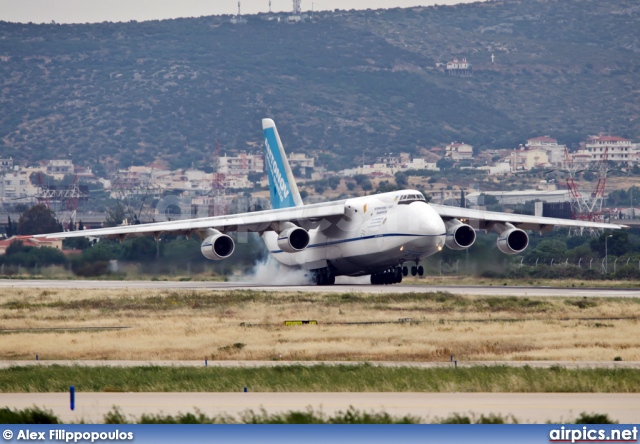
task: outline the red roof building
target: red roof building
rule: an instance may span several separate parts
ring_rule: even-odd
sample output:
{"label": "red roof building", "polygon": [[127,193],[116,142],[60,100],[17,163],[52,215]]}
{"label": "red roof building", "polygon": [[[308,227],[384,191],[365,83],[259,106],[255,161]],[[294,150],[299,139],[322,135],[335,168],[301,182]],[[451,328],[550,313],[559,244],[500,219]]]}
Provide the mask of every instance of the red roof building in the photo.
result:
{"label": "red roof building", "polygon": [[15,236],[8,239],[0,240],[0,255],[4,255],[7,249],[13,242],[17,241],[21,241],[24,246],[34,247],[38,248],[42,247],[46,247],[55,248],[62,251],[62,239],[53,239],[49,240],[39,239],[34,238],[31,236]]}

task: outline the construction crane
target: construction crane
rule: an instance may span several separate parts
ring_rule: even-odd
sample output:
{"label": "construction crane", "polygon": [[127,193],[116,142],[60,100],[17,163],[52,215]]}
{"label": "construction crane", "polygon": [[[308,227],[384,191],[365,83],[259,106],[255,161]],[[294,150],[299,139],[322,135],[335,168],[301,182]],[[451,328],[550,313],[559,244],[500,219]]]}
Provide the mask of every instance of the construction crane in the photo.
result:
{"label": "construction crane", "polygon": [[[565,157],[562,172],[566,174],[566,182],[570,195],[571,209],[573,219],[596,222],[602,222],[605,215],[602,209],[605,196],[606,177],[608,172],[608,147],[605,147],[604,152],[599,160],[591,163],[587,168],[581,167],[575,163],[565,147]],[[598,181],[592,192],[587,196],[583,195],[578,189],[576,182],[577,175],[584,171],[596,171],[598,175]],[[569,236],[584,234],[584,228],[576,228],[570,230]],[[594,236],[601,234],[602,229],[589,229],[588,233]]]}
{"label": "construction crane", "polygon": [[226,194],[225,183],[226,175],[220,172],[221,167],[220,162],[220,144],[218,140],[216,140],[216,147],[214,157],[214,165],[215,171],[212,175],[212,188],[211,192],[212,198],[212,205],[209,205],[209,216],[217,216],[226,214]]}

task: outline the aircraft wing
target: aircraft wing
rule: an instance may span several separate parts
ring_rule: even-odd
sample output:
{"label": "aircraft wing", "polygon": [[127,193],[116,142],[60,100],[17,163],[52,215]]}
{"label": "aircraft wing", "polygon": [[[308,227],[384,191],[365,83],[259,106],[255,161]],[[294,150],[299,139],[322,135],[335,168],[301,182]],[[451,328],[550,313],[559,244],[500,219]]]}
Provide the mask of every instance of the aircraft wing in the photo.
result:
{"label": "aircraft wing", "polygon": [[123,239],[129,236],[133,237],[151,235],[158,237],[162,235],[188,235],[200,233],[206,233],[207,229],[212,228],[224,233],[229,232],[262,232],[277,229],[278,225],[289,222],[307,229],[317,226],[323,221],[330,221],[341,218],[344,214],[344,200],[326,203],[314,204],[310,205],[232,215],[200,218],[143,224],[120,226],[105,228],[36,235],[37,238],[56,239],[89,236],[102,236]]}
{"label": "aircraft wing", "polygon": [[443,205],[429,204],[435,209],[445,222],[451,219],[457,219],[464,220],[470,225],[477,229],[488,230],[492,229],[495,224],[504,224],[509,223],[520,229],[526,230],[549,231],[555,226],[586,228],[615,229],[628,228],[628,226],[608,223],[595,222],[525,215],[469,209]]}

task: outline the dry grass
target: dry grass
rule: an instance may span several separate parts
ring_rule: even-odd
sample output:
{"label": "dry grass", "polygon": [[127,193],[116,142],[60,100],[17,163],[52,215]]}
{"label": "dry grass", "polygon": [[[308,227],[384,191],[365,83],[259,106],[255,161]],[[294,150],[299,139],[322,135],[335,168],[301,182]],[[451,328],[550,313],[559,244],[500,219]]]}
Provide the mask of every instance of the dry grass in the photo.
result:
{"label": "dry grass", "polygon": [[640,281],[626,280],[591,280],[587,281],[578,279],[539,279],[535,278],[517,279],[480,278],[476,276],[434,276],[414,277],[408,276],[403,279],[403,284],[416,285],[463,285],[486,286],[541,286],[557,288],[640,288]]}
{"label": "dry grass", "polygon": [[[114,331],[24,331],[0,334],[0,359],[33,359],[36,353],[43,359],[100,359],[171,360],[211,359],[228,360],[411,360],[428,361],[449,360],[451,353],[459,360],[613,360],[617,355],[626,360],[640,360],[640,338],[637,334],[640,315],[640,301],[633,299],[602,299],[466,297],[443,293],[384,295],[351,294],[265,293],[241,291],[67,290],[7,289],[0,294],[0,329],[84,328],[93,327],[131,327]],[[320,324],[285,328],[281,322],[288,319],[315,319]],[[365,325],[326,324],[344,322],[395,321],[410,317],[414,322]]]}

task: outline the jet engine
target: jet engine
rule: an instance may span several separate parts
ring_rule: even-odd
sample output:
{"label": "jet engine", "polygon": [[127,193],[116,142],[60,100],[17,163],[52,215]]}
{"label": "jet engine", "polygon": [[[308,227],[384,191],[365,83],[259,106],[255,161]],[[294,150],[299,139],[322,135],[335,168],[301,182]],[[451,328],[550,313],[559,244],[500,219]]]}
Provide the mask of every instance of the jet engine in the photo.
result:
{"label": "jet engine", "polygon": [[220,260],[228,258],[234,251],[235,247],[233,239],[228,235],[215,231],[215,233],[205,238],[201,245],[201,252],[207,259],[214,260]]}
{"label": "jet engine", "polygon": [[497,241],[497,245],[500,251],[506,254],[517,254],[525,250],[528,245],[529,241],[528,235],[523,230],[516,228],[511,228],[500,233]]}
{"label": "jet engine", "polygon": [[447,228],[445,244],[449,249],[456,250],[462,250],[471,247],[476,239],[475,230],[470,225],[464,224],[456,220],[457,223],[451,225]]}
{"label": "jet engine", "polygon": [[301,251],[307,248],[310,240],[308,232],[303,228],[294,226],[281,231],[278,236],[277,243],[278,247],[283,251],[289,253],[293,253]]}

